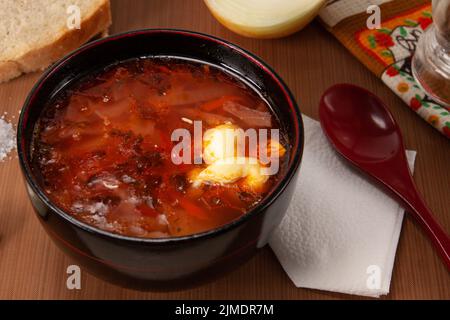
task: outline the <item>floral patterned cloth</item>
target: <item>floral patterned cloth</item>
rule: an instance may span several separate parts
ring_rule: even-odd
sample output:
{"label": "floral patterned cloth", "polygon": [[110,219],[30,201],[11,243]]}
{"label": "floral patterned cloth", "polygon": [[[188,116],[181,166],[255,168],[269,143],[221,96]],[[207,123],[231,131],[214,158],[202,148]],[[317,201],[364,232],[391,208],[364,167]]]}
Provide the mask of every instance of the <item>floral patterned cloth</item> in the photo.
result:
{"label": "floral patterned cloth", "polygon": [[[359,59],[387,85],[414,111],[443,134],[450,139],[450,110],[432,100],[416,82],[412,75],[411,64],[411,58],[415,51],[418,40],[425,29],[432,23],[431,6],[430,1],[418,0],[387,0],[369,1],[380,5],[382,21],[380,29],[368,29],[365,24],[369,15],[365,12],[370,2],[366,0],[331,0],[321,11],[320,16],[326,27]],[[360,12],[349,16],[342,15],[346,7],[352,7],[351,12],[355,13],[355,1],[359,3]],[[329,18],[340,15],[340,22]],[[334,25],[329,25],[331,20]]]}

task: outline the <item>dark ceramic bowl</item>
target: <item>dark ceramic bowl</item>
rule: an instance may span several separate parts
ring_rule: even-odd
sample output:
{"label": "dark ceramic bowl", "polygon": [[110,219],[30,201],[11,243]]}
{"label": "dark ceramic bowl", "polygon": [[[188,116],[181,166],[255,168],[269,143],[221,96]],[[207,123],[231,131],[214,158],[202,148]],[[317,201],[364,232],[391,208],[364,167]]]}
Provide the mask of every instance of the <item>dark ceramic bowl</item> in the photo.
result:
{"label": "dark ceramic bowl", "polygon": [[[265,245],[271,233],[280,223],[286,211],[292,195],[303,149],[303,127],[301,114],[291,93],[284,83],[269,66],[253,55],[238,47],[223,40],[199,33],[176,30],[151,29],[129,32],[109,37],[88,44],[73,52],[51,67],[33,88],[23,107],[18,127],[18,152],[29,195],[38,217],[47,232],[57,245],[77,260],[90,272],[99,277],[123,286],[143,289],[168,290],[199,284],[240,265],[255,253],[257,249]],[[260,204],[237,220],[213,230],[188,236],[159,239],[147,239],[124,236],[103,231],[77,220],[57,207],[45,194],[31,169],[31,145],[35,124],[48,100],[80,76],[102,68],[118,61],[144,56],[171,56],[189,58],[207,62],[221,67],[249,82],[267,98],[289,136],[292,147],[288,170],[282,180]]]}

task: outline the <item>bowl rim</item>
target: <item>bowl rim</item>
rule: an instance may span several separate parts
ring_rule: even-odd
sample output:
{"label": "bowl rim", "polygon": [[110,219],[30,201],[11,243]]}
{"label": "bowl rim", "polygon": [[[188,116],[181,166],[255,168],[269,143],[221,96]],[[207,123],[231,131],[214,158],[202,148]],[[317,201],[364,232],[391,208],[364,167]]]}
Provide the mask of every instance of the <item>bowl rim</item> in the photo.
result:
{"label": "bowl rim", "polygon": [[[157,245],[192,241],[207,238],[221,234],[237,227],[268,208],[284,191],[297,172],[302,158],[304,146],[304,126],[301,112],[293,95],[286,84],[270,65],[254,54],[228,41],[218,37],[194,31],[172,28],[145,28],[119,33],[87,43],[66,55],[51,66],[39,79],[32,88],[22,107],[17,127],[17,148],[19,163],[28,185],[44,204],[64,220],[70,224],[91,234],[99,235],[113,240]],[[50,76],[58,71],[75,56],[104,43],[118,40],[123,38],[155,33],[175,34],[190,37],[194,37],[213,42],[231,49],[237,54],[242,56],[261,69],[275,81],[283,92],[285,98],[296,117],[292,118],[295,130],[296,144],[285,175],[277,184],[275,188],[256,206],[238,218],[216,228],[198,233],[183,236],[162,238],[148,238],[128,236],[106,231],[78,220],[60,208],[50,200],[34,177],[28,159],[25,155],[25,140],[23,132],[28,120],[28,112],[36,95],[42,86]]]}

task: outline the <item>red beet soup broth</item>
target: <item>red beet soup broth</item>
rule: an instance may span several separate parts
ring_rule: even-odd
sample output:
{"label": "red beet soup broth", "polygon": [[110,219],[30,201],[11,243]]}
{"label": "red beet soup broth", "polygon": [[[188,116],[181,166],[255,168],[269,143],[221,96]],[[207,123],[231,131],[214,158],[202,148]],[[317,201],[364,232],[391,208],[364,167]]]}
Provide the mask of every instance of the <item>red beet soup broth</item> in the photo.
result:
{"label": "red beet soup broth", "polygon": [[[289,141],[278,119],[264,99],[249,84],[220,68],[195,61],[176,58],[141,58],[118,63],[76,81],[56,94],[44,109],[36,127],[32,151],[33,169],[49,198],[64,211],[83,222],[103,230],[128,236],[150,238],[183,236],[213,229],[239,218],[260,202],[282,177],[287,168],[289,153]],[[280,166],[277,173],[269,176],[251,176],[252,168],[244,166],[225,166],[225,172],[214,167],[204,161],[198,164],[175,164],[170,157],[178,141],[170,141],[173,130],[185,128],[194,136],[193,121],[202,121],[202,131],[223,127],[265,129],[279,129]],[[208,146],[218,146],[214,140]]]}

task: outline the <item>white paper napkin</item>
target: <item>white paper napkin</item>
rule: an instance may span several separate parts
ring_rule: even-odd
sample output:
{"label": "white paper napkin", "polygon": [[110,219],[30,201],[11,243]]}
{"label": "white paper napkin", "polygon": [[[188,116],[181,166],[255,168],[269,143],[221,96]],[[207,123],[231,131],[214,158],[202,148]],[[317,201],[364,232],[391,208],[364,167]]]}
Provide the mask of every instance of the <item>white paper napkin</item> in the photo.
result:
{"label": "white paper napkin", "polygon": [[[305,148],[296,188],[290,207],[280,226],[271,237],[269,243],[286,272],[297,287],[311,288],[350,294],[377,297],[388,293],[396,250],[402,223],[404,210],[369,179],[357,171],[334,151],[324,135],[317,121],[304,116],[305,132]],[[415,151],[406,151],[411,171],[414,165]]]}

